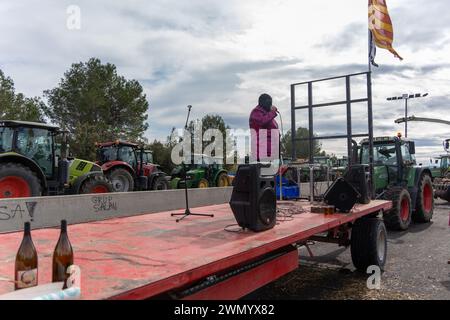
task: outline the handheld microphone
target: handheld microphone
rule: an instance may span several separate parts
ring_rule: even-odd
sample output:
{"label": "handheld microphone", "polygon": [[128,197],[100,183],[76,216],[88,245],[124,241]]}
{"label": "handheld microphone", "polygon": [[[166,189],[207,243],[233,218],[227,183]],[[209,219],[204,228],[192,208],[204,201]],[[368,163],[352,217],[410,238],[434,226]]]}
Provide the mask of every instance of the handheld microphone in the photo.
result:
{"label": "handheld microphone", "polygon": [[187,107],[189,110],[189,112],[192,108],[192,105],[188,105]]}

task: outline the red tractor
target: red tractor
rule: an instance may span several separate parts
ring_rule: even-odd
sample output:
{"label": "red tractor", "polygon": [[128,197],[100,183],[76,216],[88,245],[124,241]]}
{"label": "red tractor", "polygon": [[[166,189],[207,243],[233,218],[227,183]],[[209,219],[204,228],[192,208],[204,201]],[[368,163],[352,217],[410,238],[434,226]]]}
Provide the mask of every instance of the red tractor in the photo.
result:
{"label": "red tractor", "polygon": [[122,141],[111,142],[96,144],[97,148],[97,164],[100,164],[105,174],[112,184],[115,192],[122,192],[150,190],[168,190],[168,183],[165,172],[161,171],[159,166],[151,163],[151,155],[136,144]]}

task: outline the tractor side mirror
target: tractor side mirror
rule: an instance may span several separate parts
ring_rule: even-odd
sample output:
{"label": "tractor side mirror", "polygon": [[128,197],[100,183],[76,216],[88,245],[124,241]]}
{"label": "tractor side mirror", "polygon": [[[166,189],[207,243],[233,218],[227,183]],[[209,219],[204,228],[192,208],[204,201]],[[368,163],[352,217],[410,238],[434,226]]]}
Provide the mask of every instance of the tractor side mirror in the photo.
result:
{"label": "tractor side mirror", "polygon": [[446,141],[445,145],[445,149],[448,150],[450,149],[450,141]]}
{"label": "tractor side mirror", "polygon": [[415,142],[409,142],[409,148],[410,154],[414,155],[415,153],[416,155]]}

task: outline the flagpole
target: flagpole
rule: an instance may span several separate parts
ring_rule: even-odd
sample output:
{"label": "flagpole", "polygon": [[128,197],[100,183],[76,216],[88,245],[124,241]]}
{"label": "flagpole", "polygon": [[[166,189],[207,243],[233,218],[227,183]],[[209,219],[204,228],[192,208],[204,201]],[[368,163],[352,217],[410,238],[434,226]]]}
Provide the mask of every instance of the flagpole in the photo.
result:
{"label": "flagpole", "polygon": [[367,54],[368,60],[368,68],[369,72],[372,72],[371,53],[372,51],[372,40],[371,38],[372,36],[370,28],[368,28],[368,56]]}

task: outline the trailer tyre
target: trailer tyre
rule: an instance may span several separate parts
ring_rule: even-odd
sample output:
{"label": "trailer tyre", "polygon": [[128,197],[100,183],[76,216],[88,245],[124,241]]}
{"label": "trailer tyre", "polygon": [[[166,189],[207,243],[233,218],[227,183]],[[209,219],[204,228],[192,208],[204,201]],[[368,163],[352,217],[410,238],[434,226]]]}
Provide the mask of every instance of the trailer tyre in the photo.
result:
{"label": "trailer tyre", "polygon": [[418,186],[419,187],[417,199],[416,209],[412,217],[415,222],[423,223],[427,223],[431,221],[433,214],[434,208],[434,204],[433,185],[432,180],[430,176],[426,174],[422,176]]}
{"label": "trailer tyre", "polygon": [[387,232],[383,221],[377,218],[363,218],[356,221],[352,229],[351,238],[351,255],[354,266],[361,272],[366,272],[368,267],[373,266],[377,266],[383,269],[386,263],[387,251]]}
{"label": "trailer tyre", "polygon": [[40,181],[34,172],[32,172],[29,168],[17,163],[6,163],[4,164],[0,164],[0,199],[5,198],[17,198],[41,196],[42,194],[42,189]]}
{"label": "trailer tyre", "polygon": [[384,221],[387,228],[392,230],[403,231],[408,229],[411,222],[412,211],[411,198],[408,190],[402,187],[393,187],[386,191],[385,195],[385,199],[393,201],[393,208],[389,211],[384,214]]}

